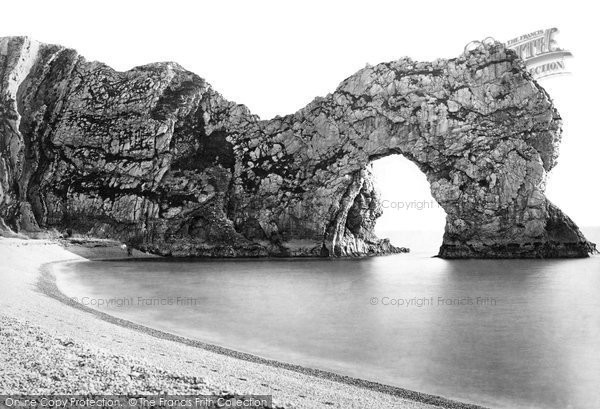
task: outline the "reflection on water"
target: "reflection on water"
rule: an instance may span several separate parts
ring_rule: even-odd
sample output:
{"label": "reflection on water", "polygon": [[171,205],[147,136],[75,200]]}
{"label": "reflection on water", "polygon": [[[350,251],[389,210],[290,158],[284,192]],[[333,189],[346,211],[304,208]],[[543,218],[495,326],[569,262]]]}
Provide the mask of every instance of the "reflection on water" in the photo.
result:
{"label": "reflection on water", "polygon": [[600,407],[600,293],[600,257],[575,260],[443,260],[416,253],[359,260],[257,260],[181,262],[143,261],[95,262],[64,265],[57,275],[59,287],[70,296],[77,296],[86,304],[113,298],[112,305],[97,307],[116,316],[181,335],[202,340],[267,357],[378,381],[407,388],[497,407],[582,408]]}

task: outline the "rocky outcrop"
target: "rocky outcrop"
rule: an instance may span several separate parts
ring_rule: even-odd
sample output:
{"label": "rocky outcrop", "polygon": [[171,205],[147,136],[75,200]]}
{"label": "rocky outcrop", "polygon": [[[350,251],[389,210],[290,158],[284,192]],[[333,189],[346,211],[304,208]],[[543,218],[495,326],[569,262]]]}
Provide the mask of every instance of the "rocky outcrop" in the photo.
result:
{"label": "rocky outcrop", "polygon": [[427,176],[434,197],[448,214],[441,257],[585,257],[593,248],[571,220],[545,198],[543,190],[547,173],[556,163],[561,121],[547,93],[533,80],[515,54],[498,43],[483,45],[454,59],[422,63],[406,58],[365,68],[343,81],[333,93],[315,100],[294,114],[265,121],[251,114],[245,106],[227,101],[201,78],[174,63],[158,63],[118,72],[99,62],[88,62],[73,50],[20,37],[0,39],[0,217],[15,231],[34,231],[53,227],[123,240],[136,247],[163,255],[204,256],[335,256],[377,254],[399,251],[387,241],[376,238],[372,230],[381,210],[370,172],[371,161],[396,153],[414,161]]}

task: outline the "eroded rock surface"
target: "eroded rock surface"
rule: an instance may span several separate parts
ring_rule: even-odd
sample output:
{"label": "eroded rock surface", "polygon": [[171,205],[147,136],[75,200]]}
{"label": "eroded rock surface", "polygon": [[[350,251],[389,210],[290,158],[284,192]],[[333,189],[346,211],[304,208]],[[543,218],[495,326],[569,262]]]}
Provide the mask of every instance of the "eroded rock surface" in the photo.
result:
{"label": "eroded rock surface", "polygon": [[575,224],[544,197],[545,178],[556,162],[561,122],[548,94],[530,77],[519,58],[500,44],[487,44],[450,60],[418,63],[407,58],[364,68],[341,83],[334,93],[318,98],[294,114],[265,121],[251,114],[246,107],[223,99],[205,80],[174,63],[151,64],[120,73],[99,62],[88,62],[74,50],[36,42],[24,37],[0,38],[0,216],[12,230],[23,231],[56,228],[123,240],[141,249],[165,255],[190,256],[333,256],[378,254],[400,251],[387,241],[376,238],[372,230],[382,210],[369,169],[372,160],[399,153],[417,164],[427,177],[434,197],[447,212],[447,223],[440,257],[585,257],[593,248]]}

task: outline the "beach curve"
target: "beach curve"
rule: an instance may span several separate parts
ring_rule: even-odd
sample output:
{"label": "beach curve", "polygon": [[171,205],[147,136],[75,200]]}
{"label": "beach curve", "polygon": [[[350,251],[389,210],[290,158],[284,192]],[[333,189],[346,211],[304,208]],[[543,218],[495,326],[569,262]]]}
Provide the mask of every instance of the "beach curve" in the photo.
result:
{"label": "beach curve", "polygon": [[[120,254],[118,250],[108,251],[107,246],[97,245],[95,250],[83,245],[70,244],[70,251],[56,241],[39,241],[12,239],[0,239],[0,254],[7,253],[3,259],[7,260],[0,276],[6,284],[2,289],[2,314],[25,320],[62,336],[66,334],[76,342],[106,351],[119,353],[128,359],[144,359],[144,365],[153,368],[160,368],[170,374],[176,373],[175,379],[203,379],[212,391],[224,390],[242,394],[273,394],[274,403],[286,407],[308,408],[325,406],[350,408],[385,407],[408,408],[481,408],[481,406],[455,401],[436,396],[320,370],[273,360],[172,334],[115,317],[72,300],[59,290],[50,266],[63,262],[103,258]],[[15,300],[15,295],[27,288],[20,298],[44,305],[43,310],[33,310]],[[33,245],[37,249],[35,259],[25,254]],[[138,388],[137,393],[146,393]],[[11,286],[15,292],[11,297]]]}

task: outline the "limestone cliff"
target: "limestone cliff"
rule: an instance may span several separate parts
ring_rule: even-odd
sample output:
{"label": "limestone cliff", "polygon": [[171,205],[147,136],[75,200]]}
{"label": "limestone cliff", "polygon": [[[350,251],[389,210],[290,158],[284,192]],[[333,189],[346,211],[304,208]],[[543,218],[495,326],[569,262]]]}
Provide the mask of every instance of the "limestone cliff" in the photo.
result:
{"label": "limestone cliff", "polygon": [[120,73],[99,62],[88,62],[73,49],[39,43],[24,37],[0,38],[0,219],[0,227],[21,231],[57,228],[122,240],[142,249],[165,255],[192,256],[335,256],[377,254],[398,251],[387,240],[377,240],[372,229],[382,209],[369,171],[372,160],[400,153],[418,165],[428,178],[433,196],[448,213],[441,257],[585,257],[593,248],[572,221],[543,196],[547,172],[555,165],[561,129],[560,118],[546,92],[532,79],[519,59],[500,44],[487,44],[453,59],[423,63],[406,58],[363,69],[341,83],[333,93],[317,99],[294,114],[265,121],[251,114],[246,107],[226,100],[203,79],[174,63],[149,64]]}

